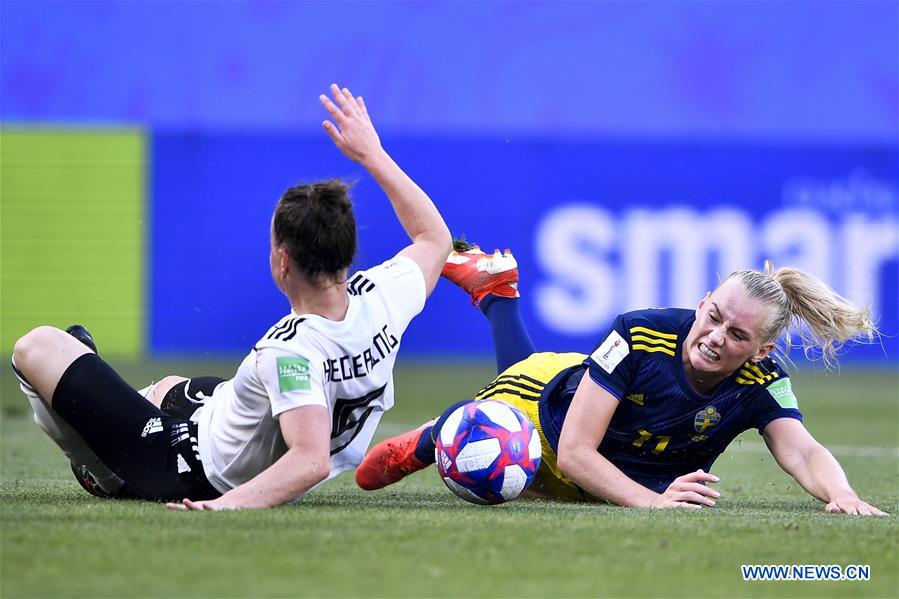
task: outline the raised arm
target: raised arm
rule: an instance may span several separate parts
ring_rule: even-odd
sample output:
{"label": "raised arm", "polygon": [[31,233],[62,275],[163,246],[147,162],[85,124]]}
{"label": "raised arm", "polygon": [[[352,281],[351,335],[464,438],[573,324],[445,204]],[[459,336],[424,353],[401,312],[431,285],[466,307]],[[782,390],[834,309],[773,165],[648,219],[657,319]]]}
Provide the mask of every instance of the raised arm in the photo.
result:
{"label": "raised arm", "polygon": [[810,494],[826,504],[825,511],[832,513],[844,513],[856,515],[889,515],[860,499],[851,487],[841,466],[829,451],[814,439],[801,422],[792,418],[779,418],[769,423],[763,430],[763,436],[769,449],[782,469],[789,474]]}
{"label": "raised arm", "polygon": [[718,492],[703,485],[702,482],[717,482],[718,478],[700,470],[680,477],[673,482],[663,494],[658,494],[634,481],[597,451],[619,402],[616,398],[593,380],[588,372],[584,374],[567,413],[560,437],[558,452],[558,466],[563,473],[592,495],[618,505],[633,507],[699,509],[702,505],[715,506],[714,497],[718,497]]}
{"label": "raised arm", "polygon": [[451,248],[451,237],[444,220],[431,200],[417,184],[411,180],[383,149],[361,96],[355,98],[347,88],[340,89],[336,84],[332,84],[330,89],[333,101],[323,94],[319,99],[334,121],[324,120],[323,127],[337,147],[349,158],[365,167],[389,198],[396,214],[412,243],[398,254],[410,257],[416,262],[424,275],[427,295],[431,293],[439,279],[442,268]]}

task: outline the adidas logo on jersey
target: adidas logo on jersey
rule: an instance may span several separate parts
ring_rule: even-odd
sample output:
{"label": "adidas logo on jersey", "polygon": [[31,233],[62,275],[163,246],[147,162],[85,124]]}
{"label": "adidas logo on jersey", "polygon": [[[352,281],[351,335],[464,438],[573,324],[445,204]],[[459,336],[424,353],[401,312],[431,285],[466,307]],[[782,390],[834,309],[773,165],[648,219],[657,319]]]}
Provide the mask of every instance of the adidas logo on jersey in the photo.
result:
{"label": "adidas logo on jersey", "polygon": [[161,432],[163,428],[160,418],[156,417],[148,420],[143,429],[141,435],[142,439],[146,437],[150,434]]}
{"label": "adidas logo on jersey", "polygon": [[347,283],[347,290],[349,295],[354,296],[369,292],[375,288],[375,284],[360,273],[358,273]]}
{"label": "adidas logo on jersey", "polygon": [[191,469],[184,458],[181,454],[177,454],[177,470],[179,474],[187,472],[191,472]]}

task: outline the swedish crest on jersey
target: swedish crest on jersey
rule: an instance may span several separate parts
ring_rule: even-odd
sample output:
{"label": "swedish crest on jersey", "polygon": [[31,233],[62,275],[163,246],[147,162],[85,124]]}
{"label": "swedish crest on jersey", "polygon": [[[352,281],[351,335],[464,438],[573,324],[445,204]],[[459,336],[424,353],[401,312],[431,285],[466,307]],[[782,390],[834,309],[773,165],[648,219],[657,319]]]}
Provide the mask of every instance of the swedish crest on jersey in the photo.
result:
{"label": "swedish crest on jersey", "polygon": [[721,415],[714,406],[709,406],[697,413],[694,418],[694,428],[697,433],[702,433],[718,424],[721,419]]}

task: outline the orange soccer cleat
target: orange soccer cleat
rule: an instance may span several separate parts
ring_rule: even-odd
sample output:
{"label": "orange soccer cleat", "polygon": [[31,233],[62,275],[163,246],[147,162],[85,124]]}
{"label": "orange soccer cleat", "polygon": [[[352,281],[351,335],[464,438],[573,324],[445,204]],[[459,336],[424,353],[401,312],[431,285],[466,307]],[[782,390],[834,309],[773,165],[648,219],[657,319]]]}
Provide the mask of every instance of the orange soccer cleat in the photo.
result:
{"label": "orange soccer cleat", "polygon": [[443,267],[442,276],[460,287],[471,295],[473,306],[478,307],[483,298],[489,295],[511,298],[519,298],[518,285],[518,273],[517,262],[509,249],[504,252],[495,249],[494,254],[485,254],[479,247],[457,242]]}
{"label": "orange soccer cleat", "polygon": [[377,490],[397,482],[406,476],[427,467],[432,464],[422,462],[415,455],[415,451],[422,434],[426,428],[435,422],[431,421],[416,429],[388,439],[374,446],[366,455],[356,471],[355,478],[358,486],[366,490]]}

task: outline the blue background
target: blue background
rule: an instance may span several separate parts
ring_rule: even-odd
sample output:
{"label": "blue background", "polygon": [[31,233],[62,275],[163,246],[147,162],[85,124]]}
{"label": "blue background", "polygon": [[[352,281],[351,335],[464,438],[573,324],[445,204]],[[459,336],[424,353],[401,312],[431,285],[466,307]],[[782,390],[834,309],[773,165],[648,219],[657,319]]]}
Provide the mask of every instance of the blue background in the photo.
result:
{"label": "blue background", "polygon": [[[150,214],[148,346],[155,353],[227,353],[245,350],[286,305],[267,277],[267,223],[276,198],[289,184],[333,175],[355,179],[361,238],[360,268],[377,263],[399,250],[405,237],[368,175],[341,157],[319,129],[323,114],[316,97],[334,80],[364,95],[388,151],[436,200],[453,229],[486,246],[513,247],[522,265],[523,308],[541,349],[586,349],[594,342],[608,314],[642,300],[684,304],[686,293],[712,286],[725,265],[760,267],[763,258],[810,267],[845,293],[874,288],[873,306],[886,336],[883,345],[854,350],[846,358],[896,362],[899,151],[899,2],[870,2],[44,2],[4,1],[0,7],[0,116],[5,125],[142,126],[149,134],[151,160],[147,185]],[[483,323],[457,290],[443,283],[406,339],[406,353],[487,354],[490,346]],[[722,214],[753,242],[728,259],[709,249],[701,273],[685,269],[669,247],[653,248],[666,231],[645,226],[646,216],[692,223],[693,229],[671,227],[688,241],[707,233],[712,246],[730,229],[708,223]],[[655,283],[642,282],[628,267],[654,258],[660,264]],[[856,257],[870,248],[886,256],[872,272],[858,272]],[[860,217],[870,222],[864,236],[845,234]],[[557,323],[583,322],[583,334],[575,334]],[[797,223],[793,248],[782,222]],[[545,239],[553,222],[557,239]]]}
{"label": "blue background", "polygon": [[155,1],[110,2],[4,0],[0,22],[2,114],[6,121],[142,123],[157,128],[317,131],[322,114],[315,98],[332,81],[338,81],[365,95],[383,133],[396,130],[451,135],[627,136],[775,138],[866,139],[895,144],[899,101],[899,3],[890,1],[676,2],[177,2]]}
{"label": "blue background", "polygon": [[[760,268],[765,258],[806,268],[851,291],[850,273],[860,266],[843,232],[847,222],[860,219],[867,223],[861,238],[870,244],[878,234],[888,242],[869,277],[877,317],[886,336],[881,345],[856,348],[847,359],[880,359],[897,354],[897,196],[879,187],[898,177],[896,154],[890,147],[795,147],[788,145],[742,145],[534,140],[413,138],[395,137],[387,148],[437,202],[452,230],[491,248],[513,248],[521,264],[525,315],[539,349],[588,350],[605,331],[606,323],[618,312],[647,305],[636,300],[651,297],[649,305],[691,305],[722,276],[738,268]],[[282,315],[286,305],[269,280],[267,235],[272,207],[285,186],[297,182],[337,176],[357,181],[355,194],[362,249],[356,263],[362,269],[388,258],[404,246],[404,237],[385,197],[364,171],[344,160],[328,139],[284,136],[170,134],[155,135],[153,147],[154,215],[151,347],[163,353],[195,349],[218,352],[250,347],[271,322]],[[491,351],[487,328],[459,290],[443,281],[404,341],[407,352],[472,355]],[[645,255],[659,259],[659,277],[650,277],[647,288],[631,289],[633,248],[651,246],[654,237],[675,226],[667,221],[649,230],[627,229],[627,219],[643,210],[651,214],[666,210],[686,211],[686,228],[668,245]],[[811,252],[822,259],[808,263],[800,235],[791,224],[766,243],[760,231],[771,216],[786,210],[802,210],[817,217],[825,239],[814,237]],[[540,232],[551,214],[573,208],[606,214],[615,229],[605,246],[575,219],[543,245]],[[700,253],[706,265],[688,280],[696,292],[678,296],[675,279],[685,275],[673,254],[692,237],[721,240]],[[699,220],[722,209],[748,229],[744,252],[727,262],[715,248],[736,246],[736,230],[727,226],[712,231]],[[547,287],[559,287],[575,308],[537,302]],[[811,193],[819,188],[809,180],[829,188],[844,182],[848,193]],[[611,276],[588,279],[597,262],[612,268]],[[559,319],[577,322],[577,334],[554,325]],[[592,297],[609,306],[598,315]],[[565,261],[574,269],[556,266]]]}

